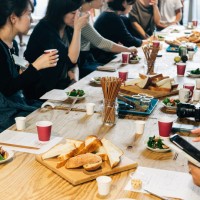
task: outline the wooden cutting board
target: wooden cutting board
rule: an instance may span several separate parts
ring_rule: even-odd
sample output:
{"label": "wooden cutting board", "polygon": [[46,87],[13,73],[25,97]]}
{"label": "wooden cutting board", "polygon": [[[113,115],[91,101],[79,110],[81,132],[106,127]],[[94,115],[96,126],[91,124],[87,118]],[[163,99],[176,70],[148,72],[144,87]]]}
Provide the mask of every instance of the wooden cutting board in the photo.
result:
{"label": "wooden cutting board", "polygon": [[56,162],[58,162],[59,161],[55,158],[43,160],[41,157],[41,155],[37,155],[36,158],[36,160],[54,172],[59,175],[63,178],[69,182],[74,185],[76,185],[90,181],[95,179],[99,176],[104,175],[109,175],[113,174],[132,169],[137,167],[138,164],[134,161],[130,159],[125,156],[122,156],[119,165],[111,169],[109,163],[104,161],[101,168],[95,171],[91,172],[89,172],[83,169],[84,168],[72,169],[67,169],[64,167],[62,167],[58,169],[56,167]]}
{"label": "wooden cutting board", "polygon": [[143,93],[150,95],[156,98],[164,97],[172,95],[178,94],[178,90],[174,90],[170,92],[156,91],[154,91],[146,89],[142,89],[134,85],[132,86],[121,86],[120,91],[120,92],[130,95],[136,94]]}

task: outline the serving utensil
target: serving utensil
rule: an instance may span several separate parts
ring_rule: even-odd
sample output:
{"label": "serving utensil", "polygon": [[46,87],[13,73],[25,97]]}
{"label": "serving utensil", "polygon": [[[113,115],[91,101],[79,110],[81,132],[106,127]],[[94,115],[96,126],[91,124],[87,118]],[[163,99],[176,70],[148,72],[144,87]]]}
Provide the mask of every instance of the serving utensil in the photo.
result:
{"label": "serving utensil", "polygon": [[65,114],[68,114],[71,110],[75,104],[78,99],[78,95],[73,101],[71,105],[68,109]]}

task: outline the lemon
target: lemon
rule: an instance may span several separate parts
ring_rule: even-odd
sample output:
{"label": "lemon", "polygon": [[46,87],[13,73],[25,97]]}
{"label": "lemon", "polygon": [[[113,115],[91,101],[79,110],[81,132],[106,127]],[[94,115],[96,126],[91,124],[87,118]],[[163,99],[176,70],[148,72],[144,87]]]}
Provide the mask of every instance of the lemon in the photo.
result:
{"label": "lemon", "polygon": [[174,59],[175,63],[177,63],[181,61],[181,57],[180,56],[176,56]]}

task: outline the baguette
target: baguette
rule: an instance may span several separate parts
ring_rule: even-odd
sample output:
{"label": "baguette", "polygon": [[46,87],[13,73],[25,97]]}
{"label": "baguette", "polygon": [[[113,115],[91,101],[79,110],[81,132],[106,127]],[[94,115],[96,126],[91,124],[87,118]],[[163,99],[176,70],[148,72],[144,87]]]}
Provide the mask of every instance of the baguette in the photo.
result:
{"label": "baguette", "polygon": [[92,171],[96,170],[101,167],[102,163],[102,160],[99,161],[95,163],[89,164],[87,164],[83,165],[83,168],[88,171]]}
{"label": "baguette", "polygon": [[167,92],[171,92],[171,89],[167,88],[156,87],[150,86],[147,88],[152,91],[158,91]]}
{"label": "baguette", "polygon": [[106,151],[108,156],[111,168],[112,168],[118,165],[120,161],[120,157],[123,155],[123,151],[108,140],[104,138],[101,140]]}
{"label": "baguette", "polygon": [[87,168],[87,164],[91,164],[98,163],[101,161],[102,163],[102,160],[100,156],[90,153],[88,153],[84,154],[78,155],[67,160],[65,167],[68,169],[72,168],[76,168],[80,167],[84,165],[86,165],[86,169]]}
{"label": "baguette", "polygon": [[98,154],[102,159],[103,161],[108,160],[108,156],[104,147],[102,146],[101,146],[94,152],[97,156]]}

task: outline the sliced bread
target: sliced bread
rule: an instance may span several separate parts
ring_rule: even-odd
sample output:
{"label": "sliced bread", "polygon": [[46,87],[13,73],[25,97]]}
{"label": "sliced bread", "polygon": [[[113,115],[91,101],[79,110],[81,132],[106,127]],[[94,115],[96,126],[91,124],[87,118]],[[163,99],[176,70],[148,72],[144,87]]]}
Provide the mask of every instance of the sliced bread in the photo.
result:
{"label": "sliced bread", "polygon": [[108,140],[104,138],[101,140],[108,156],[111,168],[112,168],[119,164],[120,160],[120,158],[123,154],[123,151]]}
{"label": "sliced bread", "polygon": [[42,159],[46,159],[55,157],[61,154],[66,154],[74,150],[75,149],[76,149],[75,145],[68,143],[64,143],[66,144],[60,144],[54,147],[42,155]]}

